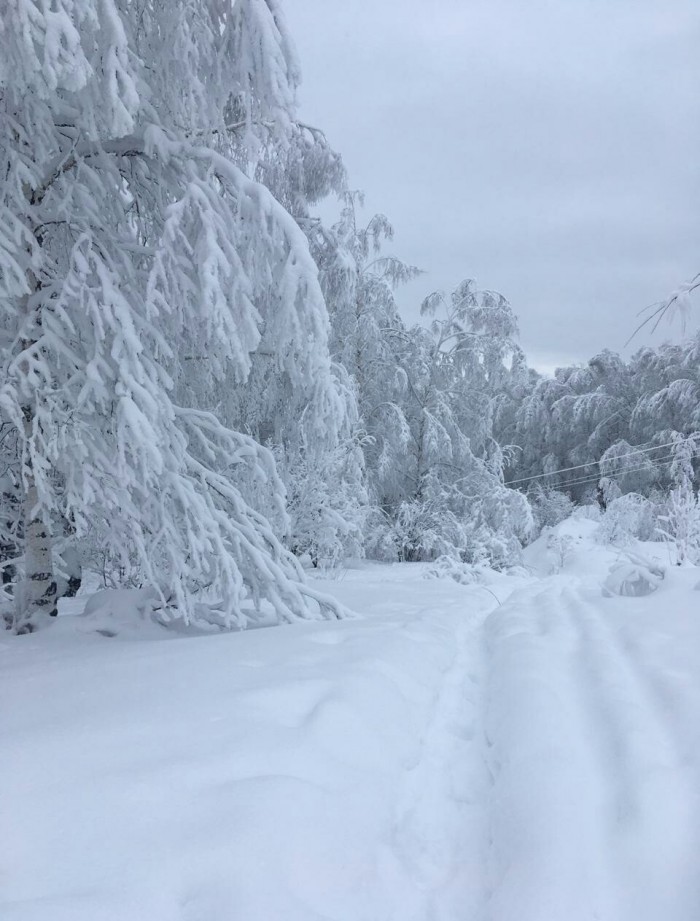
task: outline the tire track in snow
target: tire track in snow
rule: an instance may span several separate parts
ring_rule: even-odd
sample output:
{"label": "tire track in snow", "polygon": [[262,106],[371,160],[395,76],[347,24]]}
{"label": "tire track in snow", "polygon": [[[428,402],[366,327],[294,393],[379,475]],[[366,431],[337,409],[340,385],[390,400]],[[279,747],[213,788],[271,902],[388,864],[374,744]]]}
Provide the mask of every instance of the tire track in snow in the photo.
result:
{"label": "tire track in snow", "polygon": [[490,783],[481,745],[480,656],[480,630],[485,614],[470,616],[458,612],[454,629],[457,640],[455,655],[445,673],[423,741],[421,759],[407,774],[398,802],[393,848],[404,873],[411,881],[411,895],[398,917],[403,921],[455,921],[462,918],[483,919],[484,891],[484,843],[485,813]]}
{"label": "tire track in snow", "polygon": [[700,899],[695,870],[700,843],[700,811],[691,807],[698,790],[684,761],[680,735],[667,724],[664,710],[639,665],[621,645],[595,604],[591,604],[561,575],[519,590],[483,620],[479,616],[457,626],[456,654],[445,672],[424,738],[421,759],[408,774],[400,797],[391,849],[406,890],[396,921],[659,921],[688,921],[700,916]]}
{"label": "tire track in snow", "polygon": [[683,921],[700,916],[700,882],[697,870],[697,856],[700,846],[697,779],[684,758],[684,748],[635,661],[622,646],[600,611],[575,589],[567,588],[562,599],[578,634],[578,672],[581,698],[588,708],[590,732],[609,782],[611,801],[608,820],[611,853],[618,870],[618,888],[622,917],[642,921],[654,921],[662,917],[668,921]]}
{"label": "tire track in snow", "polygon": [[[634,673],[639,684],[652,704],[660,722],[664,724],[666,731],[672,735],[679,758],[692,771],[697,775],[696,788],[700,798],[700,762],[698,758],[700,735],[700,688],[697,683],[691,686],[672,673],[664,673],[663,669],[644,661],[644,649],[629,636],[625,638],[616,630],[609,628],[613,642]],[[594,595],[587,591],[582,591],[588,604],[595,603]]]}
{"label": "tire track in snow", "polygon": [[584,731],[587,716],[572,661],[578,641],[575,628],[563,609],[564,579],[551,577],[537,588],[518,592],[486,621],[484,637],[488,676],[485,721],[487,757],[493,780],[490,802],[490,831],[488,867],[489,897],[485,916],[492,921],[622,921],[610,875],[610,854],[603,820],[609,795],[599,760]]}

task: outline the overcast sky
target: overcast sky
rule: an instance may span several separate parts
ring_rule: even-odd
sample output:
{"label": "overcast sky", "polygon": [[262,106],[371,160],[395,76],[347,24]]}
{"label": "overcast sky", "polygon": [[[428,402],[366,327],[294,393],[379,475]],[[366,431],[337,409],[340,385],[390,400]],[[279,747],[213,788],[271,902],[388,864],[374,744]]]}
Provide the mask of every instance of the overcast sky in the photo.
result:
{"label": "overcast sky", "polygon": [[[420,298],[434,289],[450,289],[466,276],[507,296],[520,318],[522,342],[532,363],[542,368],[588,358],[605,346],[619,351],[637,323],[635,313],[700,269],[700,0],[285,0],[284,5],[305,75],[300,97],[302,116],[322,128],[344,158],[352,187],[366,191],[367,213],[386,212],[397,232],[391,251],[427,272],[400,297],[408,321],[415,319]],[[644,335],[634,345],[659,341]],[[678,334],[665,326],[664,338]]]}

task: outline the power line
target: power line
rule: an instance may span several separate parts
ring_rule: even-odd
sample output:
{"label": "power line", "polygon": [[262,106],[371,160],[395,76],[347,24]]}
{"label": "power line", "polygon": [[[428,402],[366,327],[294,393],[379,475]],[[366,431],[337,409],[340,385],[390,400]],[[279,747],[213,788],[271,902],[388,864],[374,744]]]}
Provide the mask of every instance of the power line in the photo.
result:
{"label": "power line", "polygon": [[[659,459],[655,462],[651,462],[645,465],[631,468],[614,473],[603,475],[608,479],[616,479],[631,473],[648,470],[651,468],[658,468],[667,466],[671,464],[673,460],[673,455],[669,454],[663,459]],[[601,475],[597,474],[576,479],[563,483],[556,484],[553,488],[562,489],[577,485],[584,485],[588,483],[594,483],[602,479]],[[696,454],[691,457],[696,457],[700,456]]]}
{"label": "power line", "polygon": [[[594,465],[601,464],[599,460],[578,465],[549,472],[516,479],[503,483],[508,486],[556,475],[562,473],[586,468]],[[633,455],[640,454],[646,454],[664,448],[674,446],[676,442],[667,443],[646,448],[641,448],[630,451],[625,454],[619,456],[626,458]],[[612,460],[617,458],[609,458]]]}
{"label": "power line", "polygon": [[610,479],[616,479],[628,474],[648,470],[654,468],[666,466],[672,462],[672,455],[669,455],[657,462],[651,462],[647,464],[634,467],[614,473],[606,474],[598,474],[582,477],[563,483],[558,484],[555,488],[559,489],[570,486],[596,482],[603,478]]}
{"label": "power line", "polygon": [[[545,473],[530,476],[509,481],[503,485],[511,485],[556,475],[560,473],[586,468],[595,465],[600,464],[600,460],[595,460],[583,464],[574,466],[567,468],[563,468]],[[618,456],[619,458],[632,456],[638,454],[646,454],[664,448],[674,446],[676,442],[671,442],[655,446],[627,452],[626,454]],[[611,458],[608,460],[619,459],[617,458]]]}

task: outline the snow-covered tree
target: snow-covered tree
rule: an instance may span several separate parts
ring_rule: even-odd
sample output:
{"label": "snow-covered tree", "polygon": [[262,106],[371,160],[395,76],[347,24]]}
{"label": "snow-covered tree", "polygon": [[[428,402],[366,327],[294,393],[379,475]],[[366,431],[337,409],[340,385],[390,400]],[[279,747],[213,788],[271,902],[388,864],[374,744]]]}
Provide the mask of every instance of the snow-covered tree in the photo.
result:
{"label": "snow-covered tree", "polygon": [[29,629],[57,605],[52,543],[68,521],[75,538],[97,542],[125,571],[157,587],[170,615],[239,625],[269,603],[279,620],[307,616],[317,609],[292,557],[283,550],[272,524],[250,500],[263,495],[270,518],[286,521],[283,492],[271,454],[249,435],[227,429],[208,409],[219,381],[245,387],[257,353],[263,351],[292,391],[313,390],[320,405],[337,400],[327,347],[327,315],[307,241],[295,220],[253,176],[273,140],[280,150],[290,143],[298,70],[276,0],[173,0],[168,4],[147,0],[7,0],[0,25],[0,309],[3,331],[0,412],[17,434],[16,466],[23,510],[24,580],[18,592],[18,629]]}
{"label": "snow-covered tree", "polygon": [[553,489],[546,489],[537,481],[535,486],[528,491],[528,497],[532,508],[534,520],[538,531],[548,527],[553,527],[570,516],[575,506],[567,494]]}
{"label": "snow-covered tree", "polygon": [[695,434],[687,438],[676,431],[673,435],[673,455],[670,472],[674,483],[667,500],[665,514],[661,516],[661,534],[674,548],[677,565],[681,565],[686,562],[700,563],[700,501],[694,487],[693,458],[696,454],[700,443],[700,435]]}
{"label": "snow-covered tree", "polygon": [[330,349],[333,359],[345,368],[356,396],[370,504],[375,510],[369,521],[381,521],[403,493],[402,468],[408,444],[409,430],[402,410],[406,381],[400,358],[408,336],[395,300],[396,287],[416,277],[418,270],[394,257],[383,255],[382,248],[393,236],[393,228],[384,215],[376,214],[365,224],[361,224],[358,212],[364,200],[359,192],[345,192],[340,219],[331,229],[317,223],[312,240],[312,251],[319,266],[320,277],[331,319]]}
{"label": "snow-covered tree", "polygon": [[436,293],[424,302],[423,314],[433,317],[430,329],[418,326],[408,331],[400,362],[407,385],[402,405],[410,436],[407,449],[400,463],[404,492],[394,507],[392,528],[402,559],[430,559],[447,553],[472,562],[486,558],[500,566],[514,559],[533,522],[526,497],[502,485],[503,452],[491,433],[495,399],[508,375],[507,363],[513,352],[516,323],[508,303],[498,294],[479,291],[471,280],[456,288],[449,300]]}
{"label": "snow-covered tree", "polygon": [[515,413],[515,427],[506,413],[507,432],[520,450],[512,454],[506,478],[525,488],[537,478],[548,487],[562,489],[578,501],[598,485],[600,476],[620,491],[648,495],[657,488],[668,489],[671,485],[672,438],[675,431],[687,436],[700,429],[700,340],[698,336],[681,345],[664,345],[658,349],[643,348],[626,363],[612,352],[603,352],[584,367],[560,368],[553,378],[532,378]]}
{"label": "snow-covered tree", "polygon": [[363,529],[367,512],[367,500],[362,474],[361,444],[348,439],[339,443],[334,450],[320,455],[318,451],[302,449],[293,455],[280,451],[279,469],[286,485],[290,523],[288,535],[289,546],[297,556],[306,555],[314,567],[335,566],[348,557],[362,557],[364,552]]}
{"label": "snow-covered tree", "polygon": [[607,505],[598,530],[598,538],[604,543],[609,543],[619,546],[635,540],[641,540],[646,541],[655,539],[657,526],[654,504],[642,495],[631,491],[621,496],[618,489],[618,494],[607,501]]}
{"label": "snow-covered tree", "polygon": [[602,454],[599,461],[599,469],[603,479],[608,483],[615,483],[618,489],[618,493],[634,493],[647,494],[653,487],[659,479],[661,469],[654,463],[655,451],[642,452],[622,439],[609,446]]}
{"label": "snow-covered tree", "polygon": [[[251,367],[243,389],[230,372],[207,397],[219,417],[230,427],[243,430],[274,451],[287,494],[292,522],[287,535],[291,547],[300,554],[305,543],[335,548],[332,557],[336,560],[339,546],[356,555],[358,548],[353,537],[358,527],[358,509],[363,501],[362,485],[353,503],[337,503],[342,493],[345,497],[362,479],[362,452],[357,450],[357,410],[354,389],[348,383],[346,370],[335,362],[331,369],[331,387],[326,376],[293,378],[288,367],[281,362],[277,346],[278,331],[273,324],[264,323],[261,343],[251,358]],[[330,192],[340,194],[344,186],[344,169],[338,155],[330,148],[322,132],[294,121],[289,123],[286,137],[269,137],[259,148],[256,164],[246,164],[245,153],[234,146],[230,154],[241,158],[242,165],[269,189],[288,210],[309,240],[314,240],[320,222],[311,215],[310,208]],[[332,489],[314,490],[301,486],[301,476],[335,484]],[[305,539],[300,542],[297,525],[305,521]],[[197,377],[196,360],[189,373]],[[339,510],[341,504],[349,517],[344,519]],[[317,535],[311,534],[312,522],[316,522]],[[324,504],[319,515],[319,502]]]}
{"label": "snow-covered tree", "polygon": [[700,563],[700,500],[693,490],[685,484],[674,487],[668,497],[665,513],[661,517],[661,524],[660,531],[663,538],[674,548],[676,565],[687,563]]}

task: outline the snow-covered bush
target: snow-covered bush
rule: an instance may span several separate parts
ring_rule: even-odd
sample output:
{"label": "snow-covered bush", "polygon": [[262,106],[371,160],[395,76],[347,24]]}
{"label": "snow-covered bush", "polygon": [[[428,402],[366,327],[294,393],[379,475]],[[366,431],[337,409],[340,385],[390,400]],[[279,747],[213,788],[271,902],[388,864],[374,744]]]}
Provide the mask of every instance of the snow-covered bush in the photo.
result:
{"label": "snow-covered bush", "polygon": [[532,538],[535,528],[532,510],[527,497],[518,491],[504,487],[500,481],[494,482],[484,478],[480,497],[474,509],[478,512],[477,522],[484,539],[487,555],[495,569],[519,564],[522,547]]}
{"label": "snow-covered bush", "polygon": [[574,509],[574,504],[567,494],[554,489],[547,489],[539,486],[530,492],[528,496],[532,510],[535,527],[538,534],[546,527],[553,527],[570,516]]}
{"label": "snow-covered bush", "polygon": [[659,531],[664,539],[673,545],[677,564],[681,565],[686,562],[700,563],[700,500],[693,487],[694,473],[693,461],[700,444],[700,434],[694,433],[688,438],[678,432],[672,432],[673,456],[670,473],[676,485],[669,494],[664,513],[659,516],[660,523]]}
{"label": "snow-covered bush", "polygon": [[555,574],[560,573],[570,558],[574,548],[574,539],[572,535],[568,534],[560,534],[553,530],[551,531],[545,531],[547,553],[550,560],[550,573]]}
{"label": "snow-covered bush", "polygon": [[431,566],[424,572],[424,578],[433,579],[449,578],[461,584],[473,584],[478,581],[477,568],[471,564],[460,562],[449,556],[442,556],[437,558]]}
{"label": "snow-covered bush", "polygon": [[163,607],[157,592],[151,588],[122,588],[97,591],[87,602],[78,627],[81,632],[96,633],[108,638],[119,636],[158,635],[157,624],[161,629],[169,623],[159,620]]}
{"label": "snow-covered bush", "polygon": [[673,489],[668,498],[665,511],[660,517],[659,533],[673,548],[676,564],[681,565],[686,562],[700,565],[700,498],[694,494],[691,484],[685,482]]}
{"label": "snow-covered bush", "polygon": [[660,568],[633,561],[620,561],[612,566],[603,584],[603,595],[617,595],[629,597],[640,597],[648,595],[657,590],[664,577],[664,573]]}
{"label": "snow-covered bush", "polygon": [[635,493],[629,493],[611,501],[602,517],[597,536],[601,543],[624,544],[636,539],[644,541],[653,540],[656,529],[655,507],[648,499]]}
{"label": "snow-covered bush", "polygon": [[402,503],[391,527],[391,538],[396,548],[399,561],[417,562],[433,560],[440,556],[451,556],[456,559],[460,559],[460,549],[463,544],[464,528],[456,515],[438,501],[422,501],[414,500]]}
{"label": "snow-covered bush", "polygon": [[479,534],[478,530],[472,536],[471,547],[468,543],[464,558],[474,564],[485,562],[494,569],[504,570],[517,565],[521,562],[522,543],[514,533],[504,533],[489,529],[484,532],[483,528]]}
{"label": "snow-covered bush", "polygon": [[366,510],[362,503],[361,484],[347,476],[343,459],[344,451],[338,449],[319,457],[305,452],[297,456],[292,463],[281,468],[287,487],[287,509],[290,519],[288,543],[295,556],[308,555],[314,567],[336,566],[346,557],[361,557],[363,553],[363,540],[362,535]]}
{"label": "snow-covered bush", "polygon": [[429,562],[444,557],[474,565],[485,564],[497,569],[505,569],[520,562],[522,546],[533,527],[529,504],[522,494],[504,488],[496,481],[482,499],[468,500],[463,495],[445,491],[432,499],[403,501],[394,517],[384,513],[374,513],[366,552],[374,558],[412,562]]}

